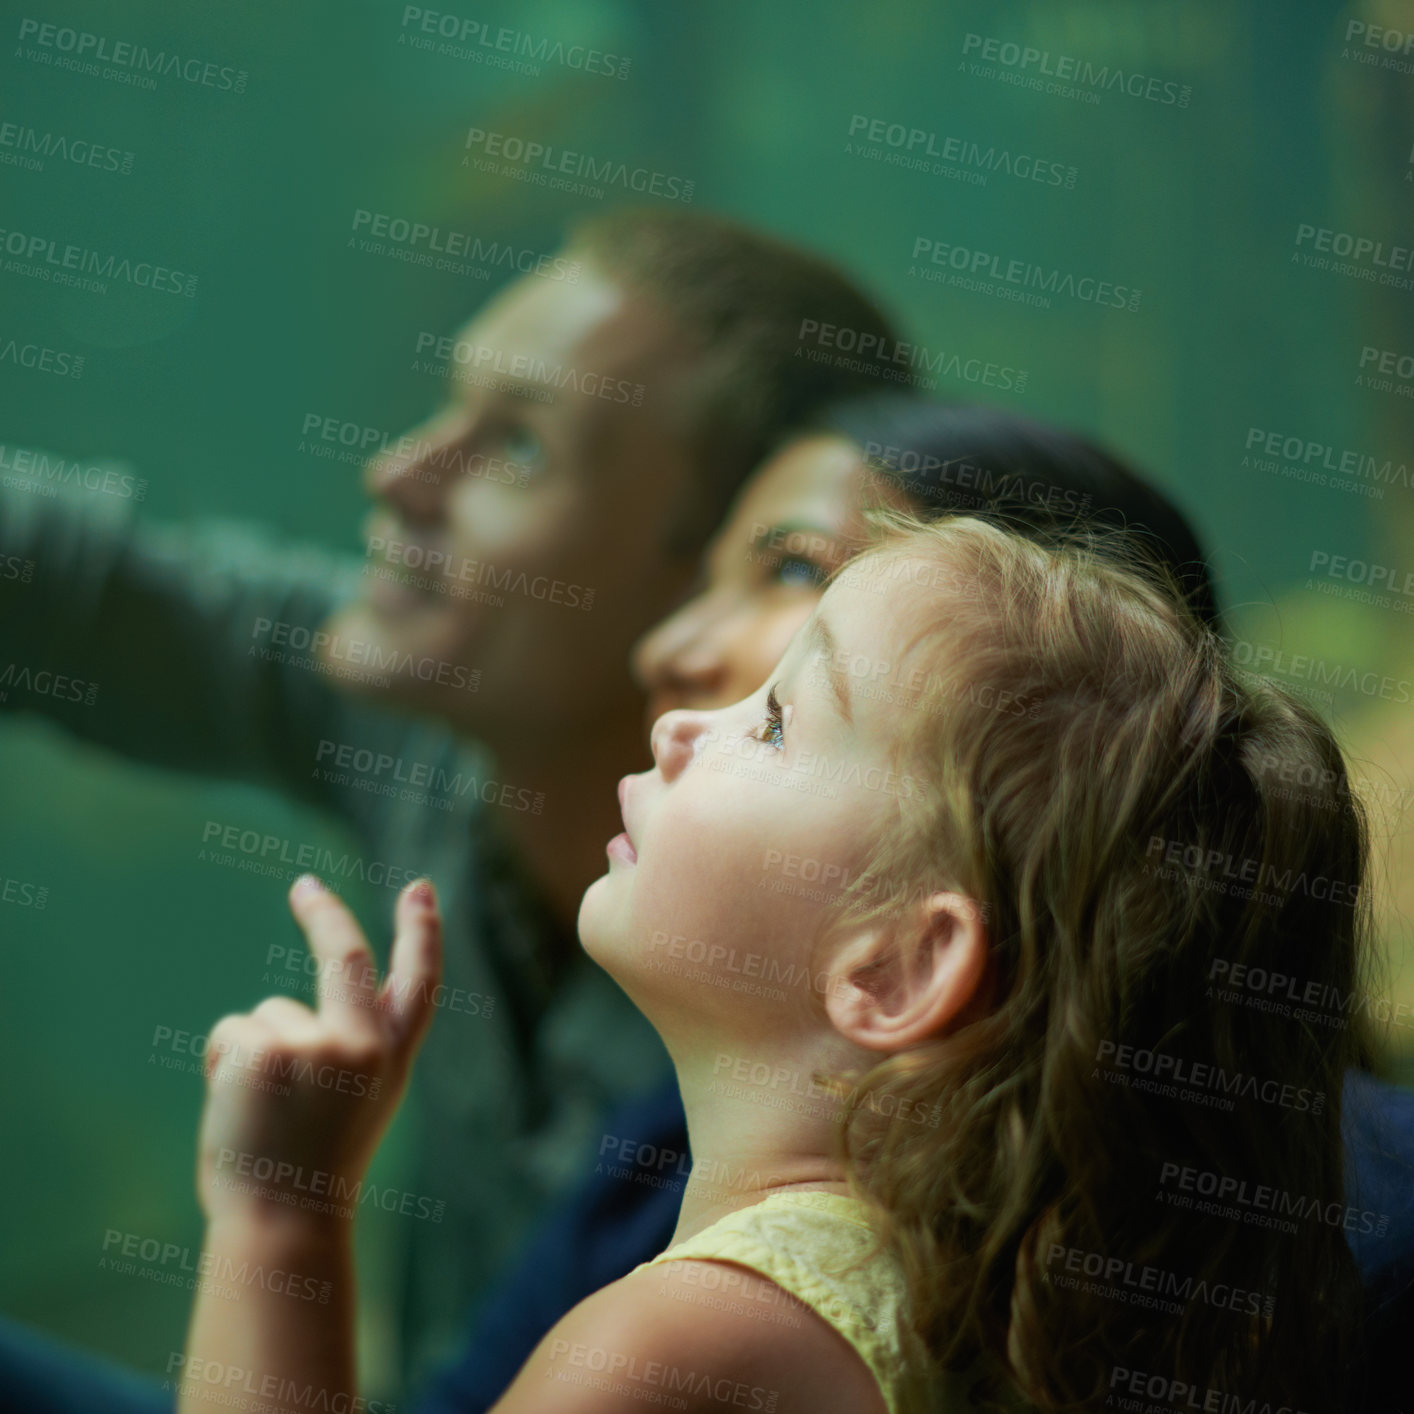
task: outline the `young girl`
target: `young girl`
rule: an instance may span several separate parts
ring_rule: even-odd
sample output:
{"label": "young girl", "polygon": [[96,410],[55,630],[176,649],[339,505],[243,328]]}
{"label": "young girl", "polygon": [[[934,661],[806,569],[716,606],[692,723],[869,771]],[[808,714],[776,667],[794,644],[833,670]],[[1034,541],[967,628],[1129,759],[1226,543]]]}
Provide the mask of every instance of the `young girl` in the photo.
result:
{"label": "young girl", "polygon": [[[1344,1231],[1380,1219],[1343,1203],[1339,1085],[1356,1041],[1310,1002],[1307,1017],[1260,1005],[1235,980],[1260,968],[1350,994],[1362,967],[1364,828],[1337,745],[1315,715],[1279,690],[1242,684],[1149,564],[1076,534],[1045,545],[968,516],[923,526],[894,516],[876,546],[842,569],[762,690],[717,712],[669,711],[652,729],[653,769],[620,783],[624,827],[580,909],[581,941],[653,1021],[675,1059],[695,1160],[672,1247],[574,1308],[539,1345],[497,1410],[751,1409],[843,1412],[952,1408],[1336,1410],[1349,1376],[1343,1334],[1359,1293]],[[350,1205],[432,1012],[440,959],[430,886],[403,894],[388,976],[380,986],[359,929],[336,898],[302,879],[291,904],[321,964],[319,1012],[277,997],[213,1030],[199,1175],[209,1234],[187,1354],[174,1360],[183,1411],[235,1402],[282,1411],[355,1408]]]}

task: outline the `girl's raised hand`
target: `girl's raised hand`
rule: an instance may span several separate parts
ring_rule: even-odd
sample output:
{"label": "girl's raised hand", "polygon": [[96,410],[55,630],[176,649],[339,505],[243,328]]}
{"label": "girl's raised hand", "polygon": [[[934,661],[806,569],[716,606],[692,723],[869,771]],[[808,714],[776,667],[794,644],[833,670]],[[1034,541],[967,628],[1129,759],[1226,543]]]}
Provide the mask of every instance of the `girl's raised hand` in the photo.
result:
{"label": "girl's raised hand", "polygon": [[290,906],[318,963],[317,1011],[285,995],[268,998],[249,1013],[224,1016],[210,1032],[205,1065],[208,1090],[199,1143],[197,1190],[208,1220],[301,1215],[322,1226],[355,1216],[364,1173],[403,1093],[414,1056],[429,1024],[442,967],[441,922],[431,882],[419,880],[402,890],[395,907],[396,931],[387,977],[380,983],[371,950],[346,905],[311,876],[302,876],[290,890]]}

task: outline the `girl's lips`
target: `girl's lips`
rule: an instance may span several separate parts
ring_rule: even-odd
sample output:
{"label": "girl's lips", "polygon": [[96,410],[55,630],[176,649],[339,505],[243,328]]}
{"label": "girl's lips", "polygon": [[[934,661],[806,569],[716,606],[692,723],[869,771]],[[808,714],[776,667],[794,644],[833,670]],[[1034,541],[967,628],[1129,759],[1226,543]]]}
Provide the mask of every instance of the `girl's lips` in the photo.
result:
{"label": "girl's lips", "polygon": [[606,851],[611,857],[618,858],[627,863],[636,863],[637,857],[636,851],[626,832],[622,832],[607,843]]}
{"label": "girl's lips", "polygon": [[636,850],[627,831],[626,810],[626,796],[629,777],[622,777],[618,783],[617,794],[625,827],[624,831],[610,841],[606,849],[612,855],[630,863],[636,862],[637,858]]}

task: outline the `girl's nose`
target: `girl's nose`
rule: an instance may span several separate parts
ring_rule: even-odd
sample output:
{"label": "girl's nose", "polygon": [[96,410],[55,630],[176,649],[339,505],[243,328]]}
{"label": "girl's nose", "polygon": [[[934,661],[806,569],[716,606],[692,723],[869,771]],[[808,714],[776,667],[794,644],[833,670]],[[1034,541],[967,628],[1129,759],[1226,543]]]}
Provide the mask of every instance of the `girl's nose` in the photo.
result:
{"label": "girl's nose", "polygon": [[674,710],[665,713],[654,722],[650,738],[653,757],[663,777],[669,780],[680,774],[691,762],[699,745],[708,729],[711,714],[690,710]]}

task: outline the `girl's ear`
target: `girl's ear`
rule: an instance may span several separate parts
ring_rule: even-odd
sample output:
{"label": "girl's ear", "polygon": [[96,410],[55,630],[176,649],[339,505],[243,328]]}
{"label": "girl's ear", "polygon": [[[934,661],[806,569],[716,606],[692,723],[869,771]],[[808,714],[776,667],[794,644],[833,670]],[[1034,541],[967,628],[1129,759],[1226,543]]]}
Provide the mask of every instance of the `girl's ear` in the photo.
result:
{"label": "girl's ear", "polygon": [[940,892],[932,894],[902,917],[883,926],[866,928],[840,943],[830,967],[824,1005],[833,1025],[845,1038],[866,1049],[891,1052],[907,1049],[942,1033],[981,997],[988,959],[987,936],[979,903],[958,893]]}

